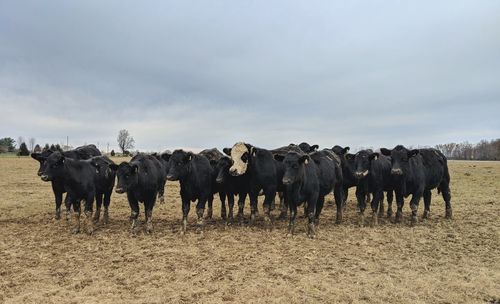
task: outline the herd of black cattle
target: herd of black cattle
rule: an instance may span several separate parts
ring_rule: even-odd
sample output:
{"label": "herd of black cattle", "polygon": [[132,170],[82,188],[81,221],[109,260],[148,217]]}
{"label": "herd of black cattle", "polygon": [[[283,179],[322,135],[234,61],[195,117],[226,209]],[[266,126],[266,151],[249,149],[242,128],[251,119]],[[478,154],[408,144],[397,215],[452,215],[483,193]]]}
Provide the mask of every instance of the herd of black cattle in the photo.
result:
{"label": "herd of black cattle", "polygon": [[[88,145],[64,152],[48,150],[30,155],[40,163],[38,174],[43,181],[50,181],[55,196],[56,218],[60,219],[62,199],[65,192],[66,219],[70,220],[70,210],[72,205],[75,224],[73,232],[80,232],[80,203],[84,201],[85,224],[87,233],[93,234],[94,224],[99,221],[102,206],[104,202],[104,223],[109,221],[108,207],[117,176],[116,193],[126,193],[131,210],[132,231],[137,232],[140,201],[144,204],[146,232],[153,232],[152,213],[157,198],[163,204],[166,180],[179,181],[183,215],[181,234],[186,232],[190,203],[197,201],[196,209],[198,229],[203,229],[205,207],[208,201],[208,217],[212,218],[212,204],[214,195],[218,192],[221,203],[221,216],[229,224],[233,222],[234,196],[238,195],[238,222],[243,224],[243,213],[246,196],[249,196],[251,213],[249,223],[253,224],[256,218],[258,195],[264,195],[263,209],[266,228],[272,228],[271,211],[275,209],[275,197],[278,192],[280,201],[280,219],[285,218],[290,211],[287,235],[293,235],[298,206],[304,203],[304,211],[308,221],[307,235],[313,239],[326,196],[333,192],[336,208],[336,221],[340,224],[349,188],[355,186],[360,217],[363,221],[366,204],[371,202],[372,220],[375,225],[378,217],[383,215],[384,191],[388,201],[387,216],[392,217],[392,201],[395,193],[397,207],[395,222],[401,222],[404,198],[410,195],[411,223],[416,224],[419,201],[423,196],[424,204],[423,218],[429,217],[432,188],[436,188],[442,195],[446,205],[446,218],[452,218],[449,183],[450,179],[446,157],[436,149],[419,149],[409,150],[400,145],[391,150],[382,148],[379,153],[367,149],[349,155],[349,147],[336,146],[330,149],[318,150],[318,146],[305,143],[268,150],[240,142],[230,148],[223,148],[225,155],[215,148],[202,151],[197,154],[180,150],[158,154],[137,154],[128,162],[117,164],[104,155],[93,145]],[[95,199],[97,208],[92,216]],[[228,203],[228,212],[226,212],[226,198]]]}

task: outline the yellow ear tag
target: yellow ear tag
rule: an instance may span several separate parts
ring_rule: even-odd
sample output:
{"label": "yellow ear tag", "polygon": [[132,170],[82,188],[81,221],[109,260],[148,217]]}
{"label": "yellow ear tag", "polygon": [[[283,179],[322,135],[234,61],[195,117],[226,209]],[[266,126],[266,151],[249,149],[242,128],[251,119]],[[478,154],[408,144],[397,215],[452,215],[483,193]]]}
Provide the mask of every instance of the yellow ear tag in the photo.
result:
{"label": "yellow ear tag", "polygon": [[308,159],[306,159],[304,163],[307,165],[308,163]]}

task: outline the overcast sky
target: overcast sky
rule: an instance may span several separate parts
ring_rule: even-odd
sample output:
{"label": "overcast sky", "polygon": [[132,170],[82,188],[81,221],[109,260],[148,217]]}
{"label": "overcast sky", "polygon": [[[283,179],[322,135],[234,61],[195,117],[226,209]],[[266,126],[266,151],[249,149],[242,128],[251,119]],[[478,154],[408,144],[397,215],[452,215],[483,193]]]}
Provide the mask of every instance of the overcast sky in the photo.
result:
{"label": "overcast sky", "polygon": [[72,146],[90,143],[116,148],[116,137],[120,129],[128,129],[136,141],[136,148],[143,150],[160,150],[177,147],[202,148],[230,146],[238,140],[269,148],[305,141],[325,147],[336,145],[392,147],[397,144],[424,145],[467,140],[472,142],[500,137],[500,1],[171,1],[12,1],[0,0],[0,137],[35,137],[38,143],[65,142],[67,135]]}

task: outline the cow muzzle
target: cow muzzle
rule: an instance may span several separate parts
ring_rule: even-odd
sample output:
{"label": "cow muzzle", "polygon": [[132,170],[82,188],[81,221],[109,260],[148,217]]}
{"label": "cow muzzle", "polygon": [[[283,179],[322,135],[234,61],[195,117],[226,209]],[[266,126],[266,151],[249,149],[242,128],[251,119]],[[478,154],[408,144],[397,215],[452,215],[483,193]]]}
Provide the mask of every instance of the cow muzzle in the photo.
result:
{"label": "cow muzzle", "polygon": [[237,171],[239,170],[237,168],[233,168],[233,167],[229,169],[229,173],[233,176],[239,176],[243,174],[245,172],[241,173]]}
{"label": "cow muzzle", "polygon": [[176,176],[172,175],[173,174],[168,174],[166,178],[167,178],[167,180],[171,181],[175,181],[177,180]]}
{"label": "cow muzzle", "polygon": [[44,181],[50,181],[50,179],[48,175],[39,175],[41,176],[41,180]]}
{"label": "cow muzzle", "polygon": [[126,191],[122,188],[120,187],[116,187],[118,188],[115,188],[115,192],[119,194],[121,194],[125,192]]}
{"label": "cow muzzle", "polygon": [[369,172],[369,170],[364,170],[366,171],[358,172],[360,171],[355,172],[355,177],[359,179],[363,178],[367,176]]}
{"label": "cow muzzle", "polygon": [[288,185],[292,184],[293,181],[289,178],[283,178],[282,181],[284,185]]}
{"label": "cow muzzle", "polygon": [[403,173],[401,169],[391,169],[391,174],[394,175],[401,176]]}

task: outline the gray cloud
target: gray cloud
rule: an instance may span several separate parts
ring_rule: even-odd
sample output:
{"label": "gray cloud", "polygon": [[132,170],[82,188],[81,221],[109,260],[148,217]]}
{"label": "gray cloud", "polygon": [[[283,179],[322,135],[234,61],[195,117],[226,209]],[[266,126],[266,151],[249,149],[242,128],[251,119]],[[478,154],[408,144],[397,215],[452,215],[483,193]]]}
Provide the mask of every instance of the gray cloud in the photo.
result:
{"label": "gray cloud", "polygon": [[176,147],[224,147],[242,139],[264,147],[274,147],[292,142],[307,141],[326,146],[337,144],[353,146],[392,146],[396,144],[429,145],[446,142],[498,137],[500,133],[500,4],[492,1],[396,2],[276,2],[260,1],[240,3],[228,1],[192,2],[188,1],[139,3],[130,1],[42,2],[3,1],[0,5],[0,105],[4,114],[0,123],[0,136],[34,136],[41,142],[61,142],[68,135],[73,146],[89,142],[110,143],[115,148],[118,129],[127,128],[135,138],[138,149],[153,150]]}

